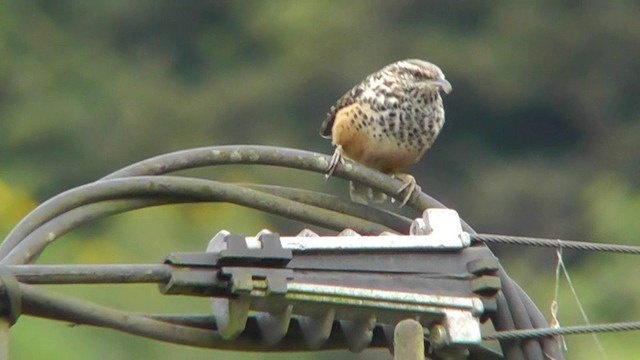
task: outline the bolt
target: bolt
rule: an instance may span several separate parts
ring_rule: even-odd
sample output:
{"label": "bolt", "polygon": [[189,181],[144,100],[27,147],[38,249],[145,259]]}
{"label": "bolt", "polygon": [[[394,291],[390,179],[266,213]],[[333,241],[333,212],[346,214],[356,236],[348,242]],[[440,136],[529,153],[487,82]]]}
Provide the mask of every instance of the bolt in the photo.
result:
{"label": "bolt", "polygon": [[413,235],[427,235],[431,230],[427,225],[423,218],[416,218],[412,223],[410,227],[410,234]]}
{"label": "bolt", "polygon": [[445,327],[441,324],[436,324],[430,328],[430,334],[429,334],[431,346],[435,349],[441,348],[448,344],[448,340],[447,331]]}

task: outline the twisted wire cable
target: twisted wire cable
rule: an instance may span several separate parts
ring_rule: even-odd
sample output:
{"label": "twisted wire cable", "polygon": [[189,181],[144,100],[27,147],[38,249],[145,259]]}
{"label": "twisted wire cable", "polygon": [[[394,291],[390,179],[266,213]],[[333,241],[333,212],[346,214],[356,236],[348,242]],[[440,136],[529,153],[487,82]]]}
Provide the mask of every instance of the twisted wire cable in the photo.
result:
{"label": "twisted wire cable", "polygon": [[558,248],[587,251],[608,252],[627,254],[640,254],[640,246],[621,245],[585,242],[579,241],[575,241],[529,237],[503,235],[487,234],[470,234],[471,241],[480,242],[488,244],[500,244],[515,245],[543,247]]}
{"label": "twisted wire cable", "polygon": [[595,333],[612,332],[631,331],[640,330],[640,322],[625,322],[623,323],[615,323],[592,325],[584,325],[553,328],[503,331],[490,334],[486,334],[482,336],[483,340],[517,340],[549,337],[567,335],[573,335]]}

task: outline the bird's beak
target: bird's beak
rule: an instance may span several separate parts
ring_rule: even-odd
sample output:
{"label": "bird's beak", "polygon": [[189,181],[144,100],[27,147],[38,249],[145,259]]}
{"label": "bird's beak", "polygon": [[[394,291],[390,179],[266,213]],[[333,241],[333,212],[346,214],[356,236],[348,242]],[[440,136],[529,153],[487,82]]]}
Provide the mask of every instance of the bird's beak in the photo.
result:
{"label": "bird's beak", "polygon": [[431,80],[430,83],[434,88],[441,90],[445,93],[448,94],[452,91],[452,85],[445,79],[442,79],[438,80]]}

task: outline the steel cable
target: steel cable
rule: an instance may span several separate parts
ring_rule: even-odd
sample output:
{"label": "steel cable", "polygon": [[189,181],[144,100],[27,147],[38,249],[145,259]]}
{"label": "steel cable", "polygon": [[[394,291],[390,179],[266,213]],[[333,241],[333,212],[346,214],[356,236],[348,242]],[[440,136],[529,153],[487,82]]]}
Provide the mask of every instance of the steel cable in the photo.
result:
{"label": "steel cable", "polygon": [[518,245],[557,248],[577,250],[588,251],[609,252],[627,254],[640,254],[640,246],[619,245],[565,240],[515,236],[488,234],[477,234],[469,234],[472,241],[488,244],[495,244]]}
{"label": "steel cable", "polygon": [[592,325],[586,325],[552,328],[548,328],[521,330],[502,331],[490,334],[486,334],[482,336],[483,340],[518,340],[549,337],[556,336],[595,333],[610,332],[631,331],[640,330],[640,322],[626,322],[622,323],[616,323]]}

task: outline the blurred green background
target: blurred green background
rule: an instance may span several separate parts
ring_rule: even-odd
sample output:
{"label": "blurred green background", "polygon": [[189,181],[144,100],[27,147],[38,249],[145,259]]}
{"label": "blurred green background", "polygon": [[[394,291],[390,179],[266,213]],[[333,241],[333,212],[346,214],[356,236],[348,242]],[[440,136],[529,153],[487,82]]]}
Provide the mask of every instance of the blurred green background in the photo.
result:
{"label": "blurred green background", "polygon": [[[337,98],[368,74],[395,60],[420,57],[440,65],[455,89],[445,100],[448,121],[436,144],[411,171],[425,191],[456,210],[480,232],[637,244],[640,231],[640,105],[640,3],[634,1],[173,1],[165,0],[59,1],[0,0],[0,234],[4,234],[35,205],[64,190],[94,180],[125,165],[161,153],[200,146],[248,143],[284,146],[331,153],[331,145],[317,134],[325,113]],[[49,248],[42,259],[42,263],[101,263],[158,262],[167,252],[201,250],[220,228],[251,234],[264,227],[290,235],[304,226],[229,205],[198,205],[149,209],[122,215],[80,228]],[[103,330],[23,317],[11,331],[11,353],[13,359],[173,359],[280,359],[286,356],[211,351],[161,343]],[[578,294],[594,323],[640,320],[640,282],[634,278],[639,262],[631,256],[564,252]],[[86,286],[53,288],[126,310],[169,312],[209,312],[205,299],[160,298],[154,286]],[[495,248],[508,272],[528,291],[546,315],[553,296],[555,251],[524,248]],[[321,175],[263,168],[227,167],[197,173],[225,181],[255,181],[311,188],[346,195],[346,182],[336,179],[325,183]],[[633,358],[640,350],[638,332],[600,335],[605,350],[610,359]],[[603,357],[591,336],[569,336],[567,359],[598,359]],[[560,292],[560,321],[564,326],[583,323],[564,282]],[[390,358],[386,351],[366,351],[359,356],[344,352],[288,355],[288,359]]]}

